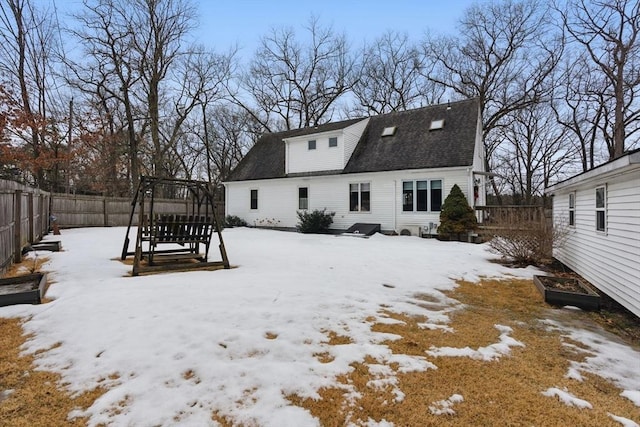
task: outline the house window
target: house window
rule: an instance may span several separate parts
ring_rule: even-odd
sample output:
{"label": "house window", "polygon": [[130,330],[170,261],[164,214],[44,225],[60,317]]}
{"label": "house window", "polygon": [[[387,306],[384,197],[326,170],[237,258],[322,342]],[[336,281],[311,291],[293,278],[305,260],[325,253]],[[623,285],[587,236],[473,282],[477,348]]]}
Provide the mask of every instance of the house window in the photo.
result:
{"label": "house window", "polygon": [[308,188],[306,187],[300,187],[298,196],[299,200],[299,209],[304,210],[308,209]]}
{"label": "house window", "polygon": [[316,141],[314,140],[309,140],[308,143],[308,149],[311,150],[315,150],[316,148]]}
{"label": "house window", "polygon": [[573,192],[569,194],[569,207],[568,211],[569,215],[569,226],[575,226],[575,192]]}
{"label": "house window", "polygon": [[350,185],[350,196],[349,198],[350,208],[349,208],[351,212],[370,212],[370,183],[355,183]]}
{"label": "house window", "polygon": [[442,180],[430,180],[431,191],[430,195],[431,205],[431,212],[437,212],[441,211],[442,201]]}
{"label": "house window", "polygon": [[417,181],[403,181],[403,195],[402,203],[404,212],[424,212],[428,211],[437,212],[441,210],[442,200],[442,180],[419,180]]}
{"label": "house window", "polygon": [[403,184],[403,211],[413,211],[413,181],[404,181]]}
{"label": "house window", "polygon": [[602,232],[606,231],[606,187],[603,186],[596,188],[596,230]]}
{"label": "house window", "polygon": [[250,209],[253,210],[257,210],[258,208],[258,191],[257,189],[254,189],[250,190]]}
{"label": "house window", "polygon": [[329,147],[337,147],[338,143],[338,138],[336,137],[330,137],[329,140]]}

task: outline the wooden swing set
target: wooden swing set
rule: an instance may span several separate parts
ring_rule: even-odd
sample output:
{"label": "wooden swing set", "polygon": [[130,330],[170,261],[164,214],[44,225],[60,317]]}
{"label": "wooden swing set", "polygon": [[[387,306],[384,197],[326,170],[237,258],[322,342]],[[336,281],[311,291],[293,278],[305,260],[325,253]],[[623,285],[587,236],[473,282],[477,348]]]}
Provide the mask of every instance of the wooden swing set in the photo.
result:
{"label": "wooden swing set", "polygon": [[[216,213],[213,195],[208,183],[201,181],[141,176],[139,185],[132,201],[130,217],[122,251],[121,259],[126,260],[128,256],[134,255],[132,275],[137,276],[144,273],[177,270],[190,270],[217,267],[230,268],[230,267]],[[159,198],[168,195],[183,197],[185,201],[184,210],[176,213],[173,206],[173,212],[160,212],[162,203]],[[208,256],[212,238],[214,234],[218,237],[221,261],[209,261]],[[138,225],[134,251],[129,251],[129,236],[137,207]]]}

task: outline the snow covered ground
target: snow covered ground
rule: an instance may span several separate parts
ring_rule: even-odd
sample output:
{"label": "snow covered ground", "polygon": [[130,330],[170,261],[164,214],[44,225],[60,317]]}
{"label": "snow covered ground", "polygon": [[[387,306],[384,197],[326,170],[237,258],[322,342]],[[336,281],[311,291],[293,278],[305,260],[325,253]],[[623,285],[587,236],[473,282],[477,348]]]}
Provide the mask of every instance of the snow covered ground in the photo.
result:
{"label": "snow covered ground", "polygon": [[[335,384],[335,377],[349,371],[349,365],[370,355],[381,363],[378,379],[393,383],[393,372],[383,367],[393,360],[403,372],[433,368],[439,357],[470,357],[491,360],[509,352],[509,347],[523,345],[509,336],[510,328],[496,324],[501,334],[499,343],[480,349],[433,348],[423,357],[395,355],[382,343],[390,336],[370,330],[374,321],[390,321],[381,314],[382,305],[386,310],[426,316],[424,327],[447,329],[448,313],[458,304],[441,292],[454,286],[454,279],[477,281],[480,277],[533,276],[535,269],[510,269],[491,261],[487,246],[404,237],[374,236],[368,239],[312,235],[242,228],[223,231],[232,270],[179,272],[127,278],[130,267],[119,262],[125,228],[64,229],[61,238],[64,252],[46,254],[51,261],[42,268],[50,272],[49,304],[0,307],[0,316],[33,316],[25,324],[26,332],[36,334],[25,346],[25,353],[49,348],[36,359],[40,368],[60,372],[73,392],[94,388],[99,380],[112,387],[88,409],[70,415],[89,415],[91,425],[102,423],[143,426],[180,424],[215,425],[211,418],[213,410],[240,423],[268,426],[316,426],[319,422],[304,409],[290,405],[284,396],[294,393],[302,397],[318,397],[317,389]],[[605,342],[589,333],[548,320],[548,328],[557,328],[591,348],[593,356],[573,366],[568,374],[579,380],[580,372],[595,372],[617,383],[624,390],[623,395],[640,407],[639,353],[628,346]],[[549,389],[545,393],[582,408],[590,404],[559,389]],[[414,296],[419,293],[443,302],[442,309],[421,308]],[[449,414],[453,405],[467,397],[455,395],[431,409]],[[330,332],[351,337],[351,344],[334,346],[328,344]],[[321,363],[316,356],[325,352],[333,357],[332,363]],[[218,256],[214,246],[210,259]],[[402,391],[397,389],[397,399],[402,399]]]}

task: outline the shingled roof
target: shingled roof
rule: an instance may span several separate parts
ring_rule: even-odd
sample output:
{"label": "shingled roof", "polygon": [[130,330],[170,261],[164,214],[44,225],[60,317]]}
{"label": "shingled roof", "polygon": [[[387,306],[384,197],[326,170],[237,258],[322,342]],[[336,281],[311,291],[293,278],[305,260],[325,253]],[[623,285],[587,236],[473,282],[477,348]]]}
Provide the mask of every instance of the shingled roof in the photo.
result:
{"label": "shingled roof", "polygon": [[[355,150],[345,168],[334,173],[354,173],[412,169],[464,166],[472,166],[479,115],[479,103],[477,99],[462,101],[379,115],[371,118]],[[233,171],[227,181],[237,181],[280,178],[285,178],[285,146],[282,139],[342,129],[366,118],[361,118],[325,124],[320,126],[263,135]],[[430,130],[432,121],[445,120],[442,129]],[[382,136],[383,128],[396,126],[396,132],[390,136]]]}

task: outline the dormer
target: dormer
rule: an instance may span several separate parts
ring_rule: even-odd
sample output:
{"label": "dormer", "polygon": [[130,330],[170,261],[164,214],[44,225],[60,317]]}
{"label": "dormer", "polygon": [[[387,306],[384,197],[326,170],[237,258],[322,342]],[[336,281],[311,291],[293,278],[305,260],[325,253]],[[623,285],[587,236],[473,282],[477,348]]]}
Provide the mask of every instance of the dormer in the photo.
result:
{"label": "dormer", "polygon": [[285,149],[285,171],[287,175],[292,174],[313,172],[342,170],[348,162],[369,120],[368,118],[346,127],[322,132],[309,133],[284,139]]}

